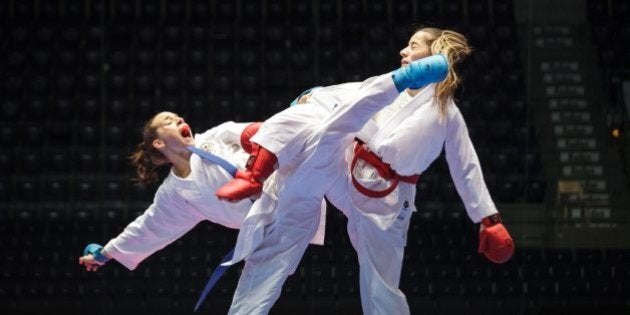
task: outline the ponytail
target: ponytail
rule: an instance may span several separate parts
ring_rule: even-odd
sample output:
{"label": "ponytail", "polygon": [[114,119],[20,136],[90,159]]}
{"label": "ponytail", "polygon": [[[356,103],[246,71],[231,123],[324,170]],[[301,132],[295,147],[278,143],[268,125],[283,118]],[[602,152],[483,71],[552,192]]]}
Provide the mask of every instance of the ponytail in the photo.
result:
{"label": "ponytail", "polygon": [[143,132],[143,141],[138,144],[135,151],[129,156],[129,160],[136,171],[136,176],[133,180],[140,183],[149,184],[156,182],[158,179],[158,171],[162,166],[170,164],[161,152],[152,145],[152,143],[157,137],[157,128],[152,126],[153,117],[144,125]]}
{"label": "ponytail", "polygon": [[420,28],[415,32],[422,31],[429,33],[433,37],[429,43],[432,54],[443,54],[447,59],[449,66],[448,72],[445,79],[437,84],[435,96],[438,102],[441,117],[445,119],[447,112],[448,101],[453,98],[455,92],[461,81],[454,67],[459,64],[463,59],[471,53],[472,49],[468,44],[467,40],[462,34],[452,31],[435,28]]}

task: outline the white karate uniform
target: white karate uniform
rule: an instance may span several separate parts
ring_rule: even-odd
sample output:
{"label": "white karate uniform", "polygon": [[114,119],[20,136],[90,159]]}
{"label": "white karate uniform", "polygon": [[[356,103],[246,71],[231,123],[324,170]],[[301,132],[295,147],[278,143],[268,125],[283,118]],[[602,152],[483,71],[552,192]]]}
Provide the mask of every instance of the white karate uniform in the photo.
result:
{"label": "white karate uniform", "polygon": [[[395,101],[399,95],[394,87],[389,74],[370,79],[359,85],[349,85],[344,89],[321,88],[313,92],[310,102],[325,101],[324,95],[333,101],[332,114],[321,123],[311,121],[307,123],[319,126],[298,135],[306,142],[293,162],[296,166],[283,176],[283,184],[278,186],[277,216],[272,221],[256,227],[261,238],[254,240],[246,238],[248,228],[242,227],[238,241],[251,244],[250,251],[238,253],[233,263],[245,257],[246,263],[229,314],[266,314],[277,299],[286,278],[296,267],[318,225],[317,205],[325,194],[332,203],[347,215],[349,235],[359,257],[362,306],[365,314],[409,314],[409,309],[404,295],[398,288],[406,235],[415,197],[415,185],[401,182],[394,192],[385,198],[371,198],[358,193],[351,182],[349,166],[352,155],[352,142],[357,133],[376,112]],[[434,85],[430,85],[415,97],[407,100],[402,109],[411,104],[418,107],[394,125],[394,121],[367,143],[371,149],[401,175],[421,174],[445,147],[452,177],[473,222],[497,212],[487,191],[478,161],[461,115],[453,103],[449,104],[448,118],[440,123],[437,106],[433,102]],[[359,181],[369,188],[376,189],[387,185],[368,164],[357,171]],[[265,148],[265,133],[261,133],[256,141]],[[297,145],[290,139],[291,148],[286,152],[295,152]],[[394,116],[400,109],[386,109],[393,113],[385,116]],[[268,137],[273,142],[284,138]],[[281,142],[269,147],[281,148]],[[281,134],[287,130],[275,130]]]}
{"label": "white karate uniform", "polygon": [[[253,202],[247,199],[236,203],[230,203],[218,200],[215,195],[215,191],[231,179],[231,175],[220,166],[202,159],[197,154],[192,154],[190,161],[191,173],[185,178],[178,177],[171,171],[157,190],[153,202],[144,213],[127,226],[123,232],[104,246],[103,251],[132,271],[146,258],[179,238],[201,221],[206,220],[234,229],[239,229]],[[249,156],[240,146],[240,135],[248,123],[226,122],[203,133],[195,135],[195,146],[229,161],[238,168],[243,169]],[[272,187],[274,183],[273,176],[266,185]],[[323,229],[319,238],[323,240]]]}
{"label": "white karate uniform", "polygon": [[[347,173],[344,157],[345,148],[352,142],[352,137],[376,111],[393,101],[399,94],[394,86],[390,74],[369,79],[359,84],[316,89],[312,94],[309,105],[297,105],[278,114],[265,122],[258,139],[251,139],[266,148],[274,148],[273,143],[283,136],[264,138],[263,128],[273,126],[275,121],[285,121],[277,116],[294,115],[299,110],[308,111],[308,106],[322,104],[333,111],[324,121],[308,121],[313,126],[297,136],[303,139],[303,143],[295,143],[289,140],[289,152],[295,152],[296,148],[300,148],[296,158],[287,160],[301,162],[293,164],[291,169],[284,173],[282,164],[278,171],[277,214],[271,223],[258,225],[242,226],[237,243],[255,244],[242,252],[237,244],[232,264],[246,257],[246,261],[229,314],[266,314],[279,296],[282,285],[286,279],[296,268],[310,240],[319,226],[320,221],[319,208],[325,194],[334,182],[335,176]],[[287,132],[287,129],[274,129],[280,134]],[[263,236],[252,240],[253,235]],[[271,144],[266,144],[265,139],[270,139]],[[282,151],[278,161],[282,161]]]}
{"label": "white karate uniform", "polygon": [[[485,217],[498,212],[490,196],[484,181],[479,161],[469,136],[463,117],[453,102],[449,102],[446,118],[440,119],[439,109],[434,99],[435,84],[423,88],[413,99],[405,92],[392,104],[377,114],[374,120],[376,129],[366,133],[364,128],[359,134],[371,150],[400,175],[407,176],[423,173],[439,155],[444,147],[451,176],[471,220],[476,223]],[[416,190],[415,185],[403,182],[389,195],[383,198],[371,198],[360,193],[352,184],[348,169],[345,178],[338,179],[333,187],[327,194],[328,199],[348,216],[348,233],[360,263],[360,289],[363,312],[367,314],[410,314],[404,293],[398,288],[404,254],[404,249],[411,213],[416,210],[414,205]],[[378,174],[372,166],[358,164],[354,171],[355,177],[363,186],[375,190],[381,190],[390,184]],[[352,148],[346,150],[346,165],[350,164],[352,157]],[[405,107],[409,110],[396,117]]]}

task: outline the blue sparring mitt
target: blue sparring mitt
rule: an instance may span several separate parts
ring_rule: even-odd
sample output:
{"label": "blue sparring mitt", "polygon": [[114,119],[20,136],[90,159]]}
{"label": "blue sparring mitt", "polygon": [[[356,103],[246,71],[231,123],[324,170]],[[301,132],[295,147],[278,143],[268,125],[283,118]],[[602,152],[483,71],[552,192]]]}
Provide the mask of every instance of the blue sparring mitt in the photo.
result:
{"label": "blue sparring mitt", "polygon": [[414,89],[418,89],[432,83],[438,82],[443,80],[446,78],[448,71],[448,63],[446,58],[443,54],[439,54],[412,61],[408,66],[402,67],[392,72],[392,78],[398,91],[401,92],[408,88]]}
{"label": "blue sparring mitt", "polygon": [[90,254],[94,255],[93,256],[95,261],[103,265],[109,261],[110,259],[105,256],[101,253],[102,246],[98,244],[93,243],[86,246],[83,252],[83,256]]}

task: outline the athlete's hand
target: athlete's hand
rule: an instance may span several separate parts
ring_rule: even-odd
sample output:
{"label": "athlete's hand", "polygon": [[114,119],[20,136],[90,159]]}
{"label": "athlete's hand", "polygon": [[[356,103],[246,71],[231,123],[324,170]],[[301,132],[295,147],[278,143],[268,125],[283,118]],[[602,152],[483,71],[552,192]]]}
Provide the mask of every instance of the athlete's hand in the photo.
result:
{"label": "athlete's hand", "polygon": [[478,251],[488,259],[495,263],[503,263],[508,261],[514,254],[514,242],[504,225],[500,222],[489,226],[482,224],[480,228],[479,243],[479,247]]}
{"label": "athlete's hand", "polygon": [[101,263],[95,260],[93,255],[91,254],[87,254],[87,255],[80,257],[79,258],[79,263],[80,265],[84,265],[86,269],[86,271],[97,271],[100,267],[104,265],[104,263]]}

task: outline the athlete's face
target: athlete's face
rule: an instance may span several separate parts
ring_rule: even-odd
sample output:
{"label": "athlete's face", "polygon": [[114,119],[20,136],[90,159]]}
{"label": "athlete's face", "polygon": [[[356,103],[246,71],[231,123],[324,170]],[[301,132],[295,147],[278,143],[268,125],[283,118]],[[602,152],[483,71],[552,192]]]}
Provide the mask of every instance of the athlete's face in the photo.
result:
{"label": "athlete's face", "polygon": [[158,137],[153,143],[155,147],[161,150],[166,148],[175,149],[180,148],[194,144],[194,139],[192,135],[192,131],[188,124],[184,120],[176,114],[169,112],[161,112],[154,117],[152,121],[152,126],[156,129]]}
{"label": "athlete's face", "polygon": [[401,66],[407,66],[411,62],[423,58],[427,57],[431,55],[430,45],[431,35],[424,31],[418,31],[411,37],[406,47],[400,51],[401,61]]}

